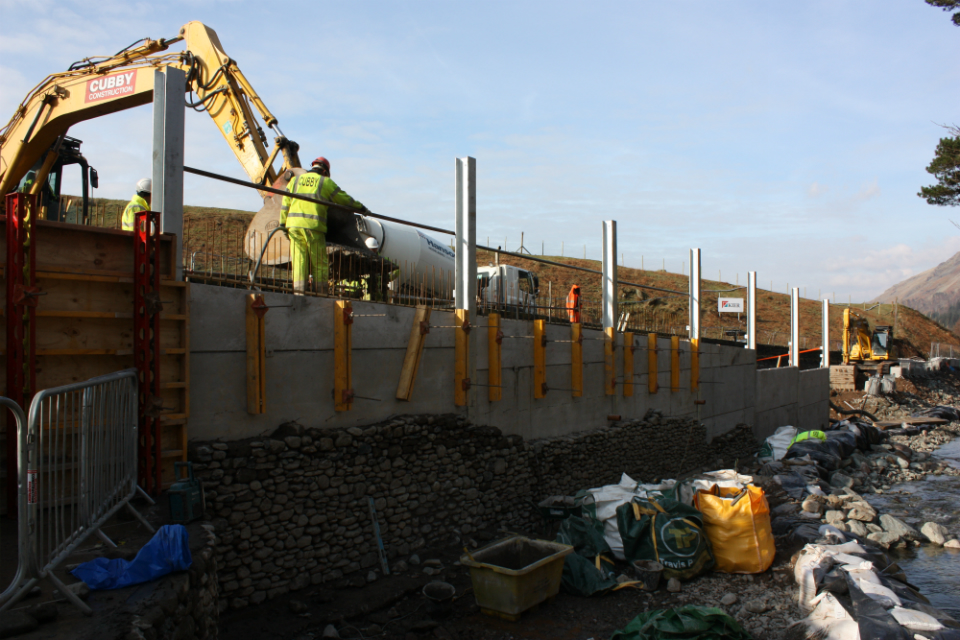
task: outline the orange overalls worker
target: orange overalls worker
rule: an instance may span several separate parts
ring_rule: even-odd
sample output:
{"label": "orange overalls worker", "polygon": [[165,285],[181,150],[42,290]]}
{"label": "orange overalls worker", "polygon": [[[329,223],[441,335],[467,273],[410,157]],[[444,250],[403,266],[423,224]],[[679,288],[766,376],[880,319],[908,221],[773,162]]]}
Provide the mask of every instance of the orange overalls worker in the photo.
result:
{"label": "orange overalls worker", "polygon": [[568,294],[566,302],[566,307],[568,311],[569,318],[571,323],[581,323],[581,310],[582,306],[581,299],[581,291],[579,285],[573,285]]}

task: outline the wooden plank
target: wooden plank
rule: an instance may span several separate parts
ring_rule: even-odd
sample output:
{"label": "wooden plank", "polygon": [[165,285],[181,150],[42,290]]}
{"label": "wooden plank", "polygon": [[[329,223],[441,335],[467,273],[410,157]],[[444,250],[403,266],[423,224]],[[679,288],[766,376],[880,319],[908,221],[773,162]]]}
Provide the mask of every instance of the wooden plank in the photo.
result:
{"label": "wooden plank", "polygon": [[658,358],[657,333],[648,333],[648,340],[647,348],[648,360],[648,394],[656,394],[658,391]]}
{"label": "wooden plank", "polygon": [[265,413],[265,343],[264,320],[257,312],[254,305],[260,305],[264,304],[262,296],[258,294],[248,294],[245,307],[246,359],[246,387],[247,409],[249,414],[256,415]]}
{"label": "wooden plank", "polygon": [[502,338],[500,317],[499,313],[491,313],[487,317],[488,323],[488,401],[493,402],[502,400],[502,362],[501,358],[502,346]]}
{"label": "wooden plank", "polygon": [[534,348],[533,352],[534,360],[534,399],[542,399],[546,397],[547,390],[546,377],[546,335],[545,320],[534,320],[533,326],[534,330]]}
{"label": "wooden plank", "polygon": [[426,335],[423,328],[429,326],[431,310],[422,304],[416,308],[408,340],[408,344],[401,371],[396,394],[397,400],[411,401],[413,390],[425,343]]}
{"label": "wooden plank", "polygon": [[624,332],[624,355],[623,378],[623,397],[632,397],[634,392],[634,360],[635,356],[634,333],[630,332]]}
{"label": "wooden plank", "polygon": [[468,322],[469,314],[468,310],[458,309],[454,311],[455,319],[455,355],[454,398],[455,406],[467,406],[468,401],[469,369],[469,332],[464,330],[464,324]]}
{"label": "wooden plank", "polygon": [[351,346],[352,326],[352,305],[350,301],[342,300],[336,300],[334,307],[334,340],[335,369],[334,374],[334,409],[339,412],[352,410]]}
{"label": "wooden plank", "polygon": [[605,395],[616,395],[616,363],[615,359],[616,343],[616,336],[615,329],[611,327],[604,330],[604,340],[605,368],[604,381]]}
{"label": "wooden plank", "polygon": [[580,322],[571,323],[571,397],[582,397],[583,393],[583,367],[582,326]]}
{"label": "wooden plank", "polygon": [[680,370],[679,347],[679,336],[671,336],[671,392],[677,392],[680,388]]}
{"label": "wooden plank", "polygon": [[699,349],[699,339],[690,339],[691,357],[691,391],[698,391],[700,382]]}

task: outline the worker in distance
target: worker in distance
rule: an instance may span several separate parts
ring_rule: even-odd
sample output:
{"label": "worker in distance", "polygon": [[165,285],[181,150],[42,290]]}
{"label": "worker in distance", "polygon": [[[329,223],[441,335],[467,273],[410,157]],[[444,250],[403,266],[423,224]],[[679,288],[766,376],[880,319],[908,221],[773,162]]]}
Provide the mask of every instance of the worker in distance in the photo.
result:
{"label": "worker in distance", "polygon": [[135,188],[136,190],[135,194],[123,211],[121,224],[122,230],[129,231],[134,231],[136,215],[138,212],[150,210],[152,191],[152,180],[147,177],[138,181]]}
{"label": "worker in distance", "polygon": [[287,192],[317,199],[316,202],[292,198],[288,196],[283,197],[280,218],[280,227],[290,241],[294,293],[303,295],[307,288],[308,278],[312,277],[315,290],[320,293],[328,293],[328,263],[325,239],[327,228],[327,206],[318,200],[330,202],[362,212],[367,208],[343,191],[330,177],[330,162],[323,156],[314,159],[309,171],[291,179],[286,188]]}

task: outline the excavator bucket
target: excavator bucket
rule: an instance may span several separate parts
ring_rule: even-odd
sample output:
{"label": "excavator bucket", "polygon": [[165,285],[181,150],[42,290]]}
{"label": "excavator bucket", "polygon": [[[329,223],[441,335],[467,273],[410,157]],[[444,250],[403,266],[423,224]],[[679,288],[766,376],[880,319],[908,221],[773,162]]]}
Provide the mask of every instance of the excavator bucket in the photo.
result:
{"label": "excavator bucket", "polygon": [[[278,266],[290,262],[290,245],[284,234],[278,232],[274,234],[269,243],[265,245],[271,232],[279,226],[282,196],[269,193],[264,199],[264,205],[255,215],[247,230],[245,240],[245,250],[248,257],[255,263],[262,254],[261,266]],[[284,189],[292,177],[307,172],[301,168],[294,168],[283,172],[271,187],[278,189]]]}

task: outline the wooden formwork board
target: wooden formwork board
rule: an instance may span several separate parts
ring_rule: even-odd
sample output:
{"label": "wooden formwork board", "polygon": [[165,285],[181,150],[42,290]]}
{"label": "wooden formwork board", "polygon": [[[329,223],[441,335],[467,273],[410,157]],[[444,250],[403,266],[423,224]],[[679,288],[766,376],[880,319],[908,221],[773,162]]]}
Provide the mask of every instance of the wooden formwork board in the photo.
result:
{"label": "wooden formwork board", "polygon": [[[36,230],[37,262],[37,283],[41,292],[37,308],[36,367],[37,389],[52,388],[133,367],[133,234],[123,231],[44,221],[38,221]],[[186,459],[189,406],[189,283],[174,281],[174,236],[162,235],[161,240],[160,264],[161,274],[161,394],[164,410],[161,420],[162,480],[165,487],[173,482],[173,462]],[[6,288],[6,246],[0,242],[0,297]],[[4,410],[0,423],[0,455],[6,455],[8,414]],[[6,367],[0,365],[0,392],[6,392]],[[5,336],[6,310],[0,307],[0,328]],[[0,496],[4,496],[7,473],[0,475]],[[0,357],[5,357],[6,343],[0,340]],[[6,504],[0,504],[0,513],[6,513]],[[0,227],[5,228],[5,218],[0,217]]]}

